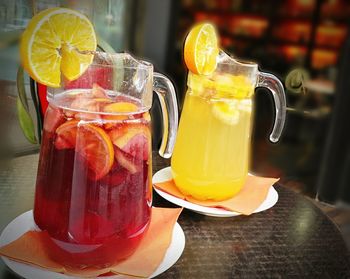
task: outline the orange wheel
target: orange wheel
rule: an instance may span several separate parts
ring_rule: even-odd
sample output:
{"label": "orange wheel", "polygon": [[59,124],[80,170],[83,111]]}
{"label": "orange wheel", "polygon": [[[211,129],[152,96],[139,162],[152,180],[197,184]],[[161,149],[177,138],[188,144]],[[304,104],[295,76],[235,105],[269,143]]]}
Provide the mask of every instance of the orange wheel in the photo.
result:
{"label": "orange wheel", "polygon": [[75,148],[80,155],[87,160],[88,163],[91,170],[93,170],[96,176],[95,178],[99,179],[106,175],[110,170],[114,161],[114,150],[112,142],[106,132],[101,128],[91,124],[81,122],[76,120],[72,120],[65,123],[58,127],[56,131],[57,136],[55,143],[56,148],[60,149],[71,148]]}

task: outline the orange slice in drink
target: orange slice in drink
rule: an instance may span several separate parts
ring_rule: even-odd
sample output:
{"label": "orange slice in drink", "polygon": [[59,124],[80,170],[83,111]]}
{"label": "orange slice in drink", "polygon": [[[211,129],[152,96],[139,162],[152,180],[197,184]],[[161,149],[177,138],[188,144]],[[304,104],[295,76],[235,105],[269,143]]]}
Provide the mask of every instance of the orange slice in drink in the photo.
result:
{"label": "orange slice in drink", "polygon": [[[118,102],[110,104],[109,104],[104,107],[104,112],[111,113],[111,115],[103,115],[103,119],[108,120],[106,121],[111,121],[104,124],[105,129],[111,129],[116,126],[117,123],[112,123],[115,122],[125,120],[129,118],[127,114],[125,113],[133,113],[138,111],[138,107],[136,104],[129,102]],[[116,114],[121,113],[120,115],[112,115],[112,112]]]}
{"label": "orange slice in drink", "polygon": [[96,180],[101,178],[109,172],[114,162],[114,147],[107,133],[101,128],[91,124],[83,123],[77,120],[74,120],[66,122],[57,128],[56,132],[57,136],[55,141],[55,145],[57,149],[75,148],[78,153],[87,161],[90,169],[94,172]]}
{"label": "orange slice in drink", "polygon": [[149,112],[147,112],[149,111],[145,112],[142,114],[142,118],[147,122],[150,122],[151,121],[151,117]]}
{"label": "orange slice in drink", "polygon": [[195,26],[191,30],[187,36],[185,41],[184,50],[184,57],[186,65],[191,72],[198,74],[208,75],[215,71],[216,67],[216,61],[218,53],[219,53],[218,42],[216,31],[213,25],[207,23],[203,23]]}
{"label": "orange slice in drink", "polygon": [[105,106],[104,109],[105,112],[116,113],[130,113],[137,112],[138,108],[139,107],[135,104],[130,102],[117,102]]}
{"label": "orange slice in drink", "polygon": [[90,52],[96,50],[97,42],[93,26],[86,16],[74,10],[63,8],[50,8],[39,13],[32,18],[22,36],[20,46],[20,51],[21,61],[23,66],[33,79],[42,84],[53,87],[59,87],[61,80],[61,73],[69,80],[73,80],[82,75],[91,63],[94,55]]}
{"label": "orange slice in drink", "polygon": [[76,144],[77,130],[77,126],[79,122],[78,120],[71,120],[64,123],[57,128],[56,131],[55,147],[58,149],[68,149],[75,148]]}
{"label": "orange slice in drink", "polygon": [[96,179],[102,178],[104,176],[108,173],[112,166],[114,161],[114,150],[113,145],[108,135],[103,129],[93,125],[89,124],[79,125],[77,136],[77,151],[88,161],[90,168],[94,171],[96,175]]}

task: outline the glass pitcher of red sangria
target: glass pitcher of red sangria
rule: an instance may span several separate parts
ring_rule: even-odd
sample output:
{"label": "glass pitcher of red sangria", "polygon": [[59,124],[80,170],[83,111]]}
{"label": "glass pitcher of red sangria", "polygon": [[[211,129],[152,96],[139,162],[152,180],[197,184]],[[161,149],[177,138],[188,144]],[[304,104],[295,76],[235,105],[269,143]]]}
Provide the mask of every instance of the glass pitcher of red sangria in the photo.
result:
{"label": "glass pitcher of red sangria", "polygon": [[157,93],[162,108],[164,128],[160,154],[164,157],[170,157],[176,135],[178,116],[176,97],[173,85],[165,76],[153,72],[153,64],[138,60],[127,54],[108,54],[96,52],[92,64],[81,66],[87,68],[84,74],[74,81],[63,81],[62,88],[48,88],[49,106],[45,116],[42,143],[37,177],[34,212],[34,219],[38,228],[48,233],[48,254],[55,260],[67,266],[83,268],[90,267],[106,267],[126,258],[134,252],[148,228],[151,213],[152,193],[151,119],[149,113],[152,103],[153,90]]}

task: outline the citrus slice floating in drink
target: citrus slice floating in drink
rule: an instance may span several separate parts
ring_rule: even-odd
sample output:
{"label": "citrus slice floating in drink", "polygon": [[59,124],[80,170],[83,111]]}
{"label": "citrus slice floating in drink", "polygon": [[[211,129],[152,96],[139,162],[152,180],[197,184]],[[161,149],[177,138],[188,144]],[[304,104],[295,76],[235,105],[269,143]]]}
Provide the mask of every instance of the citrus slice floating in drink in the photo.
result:
{"label": "citrus slice floating in drink", "polygon": [[[128,119],[129,117],[127,113],[133,113],[138,111],[138,107],[136,104],[129,102],[118,102],[110,104],[109,104],[104,107],[104,112],[111,113],[111,115],[103,115],[104,120],[110,120],[114,122],[109,121],[104,124],[105,129],[111,129],[115,127],[117,123],[114,123],[116,122]],[[120,114],[118,116],[118,113],[122,113]]]}
{"label": "citrus slice floating in drink", "polygon": [[96,180],[101,178],[109,172],[114,162],[114,147],[107,133],[102,129],[94,125],[75,120],[71,120],[66,122],[57,128],[56,132],[57,136],[55,141],[55,145],[57,149],[75,148],[78,153],[87,161],[90,169],[94,172]]}
{"label": "citrus slice floating in drink", "polygon": [[104,109],[105,112],[116,113],[129,113],[136,112],[138,111],[138,107],[137,105],[130,102],[117,102],[105,106]]}
{"label": "citrus slice floating in drink", "polygon": [[73,10],[64,8],[52,8],[43,11],[34,16],[28,25],[22,36],[20,46],[20,53],[23,66],[33,79],[42,84],[53,87],[59,87],[61,80],[61,73],[69,80],[73,80],[82,75],[87,68],[92,63],[93,55],[91,52],[96,50],[97,42],[93,26],[85,15]]}
{"label": "citrus slice floating in drink", "polygon": [[55,147],[58,149],[70,149],[75,148],[76,144],[77,128],[79,121],[80,120],[71,120],[64,123],[57,128],[56,131]]}
{"label": "citrus slice floating in drink", "polygon": [[108,135],[103,129],[93,125],[89,124],[79,125],[77,136],[77,150],[88,162],[90,168],[94,171],[96,175],[96,180],[104,176],[108,173],[112,166],[114,161],[114,150],[113,145]]}
{"label": "citrus slice floating in drink", "polygon": [[216,118],[225,123],[229,125],[235,125],[238,123],[239,119],[239,111],[237,107],[238,105],[238,101],[236,100],[229,100],[231,101],[218,102],[214,103],[212,109],[213,114]]}
{"label": "citrus slice floating in drink", "polygon": [[150,122],[151,120],[151,116],[149,112],[144,112],[142,115],[142,117],[145,121]]}
{"label": "citrus slice floating in drink", "polygon": [[208,75],[215,71],[216,67],[216,63],[217,56],[219,52],[217,35],[214,26],[208,23],[205,23],[194,26],[191,30],[187,36],[185,41],[184,50],[184,57],[186,65],[191,72],[198,74]]}

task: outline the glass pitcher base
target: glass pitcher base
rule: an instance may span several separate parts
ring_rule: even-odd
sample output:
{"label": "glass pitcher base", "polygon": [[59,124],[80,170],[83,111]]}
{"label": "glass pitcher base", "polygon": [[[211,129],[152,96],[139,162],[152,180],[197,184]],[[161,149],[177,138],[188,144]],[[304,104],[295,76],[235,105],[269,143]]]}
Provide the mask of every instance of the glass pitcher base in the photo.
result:
{"label": "glass pitcher base", "polygon": [[144,227],[139,230],[138,233],[128,237],[113,236],[107,239],[102,244],[86,244],[70,243],[52,238],[47,233],[47,237],[43,239],[45,248],[49,257],[56,262],[62,264],[65,268],[81,269],[92,268],[101,269],[110,267],[130,257],[137,249],[149,227],[149,222],[147,222]]}
{"label": "glass pitcher base", "polygon": [[196,199],[201,201],[205,200],[209,200],[218,201],[226,200],[233,197],[239,193],[243,186],[246,180],[246,176],[233,180],[228,181],[210,182],[203,180],[204,181],[197,180],[199,179],[194,180],[188,177],[178,175],[173,172],[174,181],[177,187],[183,194],[187,196],[191,196]]}

